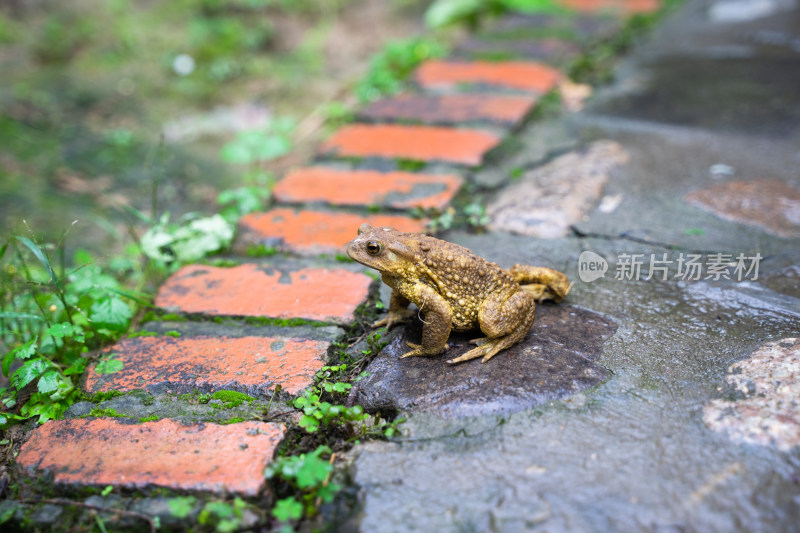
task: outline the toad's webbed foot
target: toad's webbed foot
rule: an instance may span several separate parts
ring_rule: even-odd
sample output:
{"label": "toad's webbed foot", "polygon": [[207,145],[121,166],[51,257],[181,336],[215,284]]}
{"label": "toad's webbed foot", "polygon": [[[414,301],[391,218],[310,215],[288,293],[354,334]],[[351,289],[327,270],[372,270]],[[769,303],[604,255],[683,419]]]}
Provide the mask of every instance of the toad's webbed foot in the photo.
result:
{"label": "toad's webbed foot", "polygon": [[397,325],[408,322],[415,313],[415,311],[411,309],[401,309],[403,310],[396,311],[390,310],[386,316],[372,324],[373,328],[381,327],[385,326],[389,330]]}
{"label": "toad's webbed foot", "polygon": [[485,363],[498,353],[514,345],[518,340],[515,335],[506,335],[508,336],[497,338],[489,338],[475,339],[470,343],[478,344],[478,347],[472,349],[458,357],[447,361],[450,365],[481,357],[483,358],[481,362]]}
{"label": "toad's webbed foot", "polygon": [[403,358],[419,356],[431,356],[438,355],[446,351],[450,348],[449,344],[444,345],[443,349],[439,350],[434,353],[433,354],[434,350],[425,350],[422,345],[406,341],[406,343],[412,350],[401,356],[400,355],[401,360]]}

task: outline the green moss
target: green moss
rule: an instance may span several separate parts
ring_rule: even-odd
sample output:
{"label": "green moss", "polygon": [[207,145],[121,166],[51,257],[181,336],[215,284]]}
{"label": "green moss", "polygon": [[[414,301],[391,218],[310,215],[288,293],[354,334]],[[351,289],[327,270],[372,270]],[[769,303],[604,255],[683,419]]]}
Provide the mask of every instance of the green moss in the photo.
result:
{"label": "green moss", "polygon": [[222,268],[229,268],[239,266],[239,262],[235,260],[226,258],[218,258],[214,259],[209,259],[201,262],[202,264],[206,264],[212,266]]}
{"label": "green moss", "polygon": [[99,392],[92,395],[87,395],[86,399],[94,403],[98,403],[109,400],[116,397],[125,395],[124,393],[116,390],[111,390],[113,391]]}
{"label": "green moss", "polygon": [[299,318],[291,318],[287,319],[259,317],[245,317],[244,319],[247,323],[256,325],[269,326],[292,327],[307,325],[318,327],[326,326],[329,325],[323,322]]}
{"label": "green moss", "polygon": [[174,337],[181,337],[182,335],[179,331],[173,330],[171,330],[164,333],[165,336]]}
{"label": "green moss", "polygon": [[188,403],[207,404],[212,397],[212,395],[207,393],[201,393],[199,390],[195,389],[190,393],[178,394],[177,399]]}
{"label": "green moss", "polygon": [[490,51],[485,51],[474,53],[471,57],[476,60],[488,61],[492,62],[507,61],[516,59],[517,55],[513,52],[500,50],[494,50]]}
{"label": "green moss", "polygon": [[159,334],[157,332],[147,331],[144,330],[136,332],[129,334],[127,338],[145,337],[149,337],[156,336]]}
{"label": "green moss", "polygon": [[222,421],[219,422],[220,424],[225,425],[242,422],[246,420],[245,418],[241,417],[232,417],[232,418]]}
{"label": "green moss", "polygon": [[144,316],[141,323],[152,322],[160,322],[164,321],[175,322],[185,322],[189,321],[189,318],[183,315],[178,314],[174,313],[161,313],[157,311],[148,311]]}
{"label": "green moss", "polygon": [[108,417],[127,418],[127,415],[118,412],[112,408],[105,408],[95,407],[86,415],[81,416],[81,418],[94,417]]}
{"label": "green moss", "polygon": [[398,159],[396,163],[397,170],[401,171],[412,172],[417,172],[421,170],[426,166],[425,162],[421,161],[405,159]]}
{"label": "green moss", "polygon": [[228,409],[237,407],[246,401],[249,403],[255,400],[255,398],[243,393],[227,390],[222,390],[214,392],[210,399],[220,400],[224,403],[222,407]]}
{"label": "green moss", "polygon": [[274,255],[278,253],[278,249],[275,247],[262,244],[252,244],[247,247],[245,254],[248,257],[269,257]]}
{"label": "green moss", "polygon": [[562,102],[560,92],[557,90],[552,90],[544,95],[538,100],[530,118],[533,120],[537,120],[554,117],[560,115],[562,111]]}
{"label": "green moss", "polygon": [[155,421],[160,419],[161,418],[154,414],[146,417],[139,418],[139,422],[142,423],[151,421]]}

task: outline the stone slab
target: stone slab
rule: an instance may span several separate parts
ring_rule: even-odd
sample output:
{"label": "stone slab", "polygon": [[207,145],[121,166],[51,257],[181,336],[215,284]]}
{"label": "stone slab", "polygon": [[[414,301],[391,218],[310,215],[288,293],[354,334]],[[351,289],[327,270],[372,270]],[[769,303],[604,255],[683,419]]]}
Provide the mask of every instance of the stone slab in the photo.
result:
{"label": "stone slab", "polygon": [[335,268],[304,268],[282,272],[269,265],[245,264],[230,268],[222,268],[203,265],[187,265],[174,274],[159,288],[154,304],[160,308],[183,313],[217,316],[240,316],[282,318],[299,318],[337,323],[347,323],[353,321],[356,308],[367,298],[371,278],[361,273]]}
{"label": "stone slab", "polygon": [[277,385],[290,394],[295,395],[313,384],[315,374],[323,365],[330,343],[297,338],[269,337],[155,337],[143,336],[123,340],[105,350],[124,365],[121,371],[109,374],[97,374],[95,365],[88,370],[84,387],[87,392],[92,393],[115,390],[126,392],[138,389],[150,390],[167,386],[174,391],[189,392],[195,389],[211,391],[220,390],[237,390],[248,394],[267,396]]}
{"label": "stone slab", "polygon": [[490,132],[473,129],[460,129],[430,126],[351,124],[340,129],[321,146],[321,153],[343,157],[403,159],[429,162],[436,161],[471,166],[481,165],[484,155],[500,143],[500,138]]}
{"label": "stone slab", "polygon": [[746,359],[731,365],[724,381],[743,397],[737,400],[713,399],[704,408],[703,419],[710,428],[724,433],[734,440],[758,445],[771,446],[786,452],[800,445],[800,406],[797,400],[800,396],[800,338],[787,338],[767,343],[754,352]]}
{"label": "stone slab", "polygon": [[421,232],[425,228],[426,220],[397,215],[374,214],[366,215],[352,213],[315,210],[298,210],[290,208],[275,208],[266,212],[248,214],[240,219],[237,246],[252,244],[261,244],[304,255],[331,254],[344,253],[344,245],[357,236],[357,228],[366,221],[374,226],[391,226],[406,232]]}
{"label": "stone slab", "polygon": [[724,219],[744,224],[760,227],[771,233],[783,237],[800,237],[800,191],[779,180],[769,179],[756,179],[745,181],[733,181],[694,191],[687,195],[686,199],[689,203],[710,211]]}
{"label": "stone slab", "polygon": [[110,485],[127,489],[143,489],[161,487],[179,490],[227,493],[255,496],[266,486],[263,471],[270,461],[285,431],[282,425],[259,422],[245,422],[228,425],[205,424],[185,426],[167,419],[139,424],[127,424],[111,419],[51,420],[35,430],[20,452],[16,462],[31,475],[52,474],[57,485],[80,487]]}
{"label": "stone slab", "polygon": [[524,341],[498,354],[484,365],[478,359],[450,366],[447,361],[473,348],[467,341],[480,335],[480,331],[450,334],[450,350],[441,356],[399,359],[408,349],[406,341],[420,343],[422,322],[417,321],[402,334],[397,336],[365,369],[370,375],[359,383],[358,403],[370,411],[430,411],[445,416],[471,416],[512,413],[555,399],[575,394],[605,381],[611,374],[593,362],[601,355],[603,343],[617,331],[615,323],[599,314],[575,307],[542,304],[536,307],[537,318],[531,331]]}
{"label": "stone slab", "polygon": [[441,209],[447,206],[463,183],[462,177],[452,174],[418,174],[407,172],[383,172],[368,170],[341,170],[323,167],[304,167],[292,171],[277,184],[273,191],[273,195],[279,202],[290,203],[324,203],[334,205],[381,206],[399,209],[420,208],[426,209],[430,208]]}
{"label": "stone slab", "polygon": [[544,166],[525,173],[520,181],[505,188],[487,208],[487,215],[492,219],[488,227],[497,231],[503,231],[544,238],[564,237],[569,234],[573,225],[583,219],[584,215],[596,205],[613,169],[628,162],[629,156],[622,146],[612,141],[596,141],[583,150],[572,152],[561,156]]}

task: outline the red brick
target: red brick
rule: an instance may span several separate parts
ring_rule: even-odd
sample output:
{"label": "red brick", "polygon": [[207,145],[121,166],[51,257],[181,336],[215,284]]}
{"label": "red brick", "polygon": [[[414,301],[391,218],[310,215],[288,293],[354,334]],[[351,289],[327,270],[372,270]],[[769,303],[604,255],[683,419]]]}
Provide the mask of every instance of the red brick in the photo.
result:
{"label": "red brick", "polygon": [[90,393],[113,390],[126,391],[151,388],[165,385],[184,390],[200,388],[245,390],[249,393],[266,395],[277,384],[290,394],[297,394],[313,383],[315,373],[322,367],[329,343],[324,341],[267,337],[228,338],[224,337],[140,337],[125,339],[108,349],[124,364],[122,371],[110,374],[98,374],[93,367],[87,372],[85,388]]}
{"label": "red brick", "polygon": [[334,205],[366,205],[387,206],[401,209],[417,207],[442,209],[447,205],[462,185],[462,179],[455,175],[441,175],[417,174],[406,172],[382,172],[367,170],[338,170],[321,167],[308,167],[293,170],[279,182],[273,191],[275,198],[280,202],[323,202]]}
{"label": "red brick", "polygon": [[557,2],[575,11],[583,13],[599,13],[606,12],[613,13],[615,12],[628,15],[639,13],[647,13],[656,11],[660,8],[660,4],[659,0],[557,0]]}
{"label": "red brick", "polygon": [[155,300],[156,306],[185,313],[198,313],[223,316],[253,316],[279,318],[301,318],[339,323],[346,323],[353,320],[355,310],[367,297],[371,278],[361,273],[340,269],[305,268],[283,273],[266,266],[262,267],[254,264],[245,264],[232,268],[223,268],[201,265],[190,265],[182,268],[170,277],[159,290]]}
{"label": "red brick", "polygon": [[557,70],[541,63],[525,61],[502,61],[504,62],[431,60],[422,64],[416,72],[416,80],[424,88],[437,88],[452,89],[464,84],[477,84],[524,91],[540,94],[546,93],[555,88],[561,76]]}
{"label": "red brick", "polygon": [[487,152],[499,144],[500,139],[491,133],[479,130],[424,126],[380,125],[352,124],[344,127],[336,132],[322,147],[322,152],[329,152],[339,156],[356,157],[375,157],[424,161],[440,161],[473,166],[479,165]]}
{"label": "red brick", "polygon": [[283,247],[298,253],[310,255],[321,253],[344,253],[344,245],[357,236],[357,229],[362,223],[367,222],[374,226],[391,226],[401,231],[412,232],[424,231],[425,221],[397,215],[362,215],[349,213],[303,210],[298,211],[288,208],[276,208],[267,212],[250,214],[240,218],[240,228],[243,239],[249,242],[269,241],[281,243]]}
{"label": "red brick", "polygon": [[370,119],[395,120],[399,119],[416,120],[428,123],[438,123],[453,124],[480,121],[486,121],[510,125],[516,124],[526,116],[536,102],[536,96],[475,93],[461,93],[459,94],[429,95],[403,95],[374,102],[360,114],[365,118]]}
{"label": "red brick", "polygon": [[263,470],[270,461],[285,431],[281,425],[254,421],[227,425],[204,424],[185,426],[168,419],[140,424],[128,424],[112,419],[75,419],[51,421],[39,427],[22,447],[16,462],[34,476],[45,470],[53,473],[55,484],[79,486],[112,486],[133,489],[164,487],[178,490],[223,492],[254,496],[264,488]]}

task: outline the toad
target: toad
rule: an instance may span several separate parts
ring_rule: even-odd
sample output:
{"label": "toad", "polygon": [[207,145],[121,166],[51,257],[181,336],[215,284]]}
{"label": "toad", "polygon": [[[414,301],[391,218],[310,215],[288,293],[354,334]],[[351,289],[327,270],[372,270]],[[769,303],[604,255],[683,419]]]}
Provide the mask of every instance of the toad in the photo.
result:
{"label": "toad", "polygon": [[407,307],[413,302],[425,316],[421,344],[407,343],[412,349],[401,357],[438,355],[448,348],[447,341],[451,330],[466,331],[479,328],[486,337],[469,341],[477,346],[459,357],[449,360],[451,364],[482,357],[483,364],[499,352],[523,340],[534,323],[535,302],[550,299],[559,302],[567,295],[571,286],[565,275],[553,269],[518,264],[507,270],[476,255],[465,247],[418,233],[404,233],[390,227],[374,227],[364,223],[358,230],[358,237],[347,244],[347,254],[356,261],[379,271],[384,282],[392,288],[388,315],[372,325],[390,328],[415,314]]}

